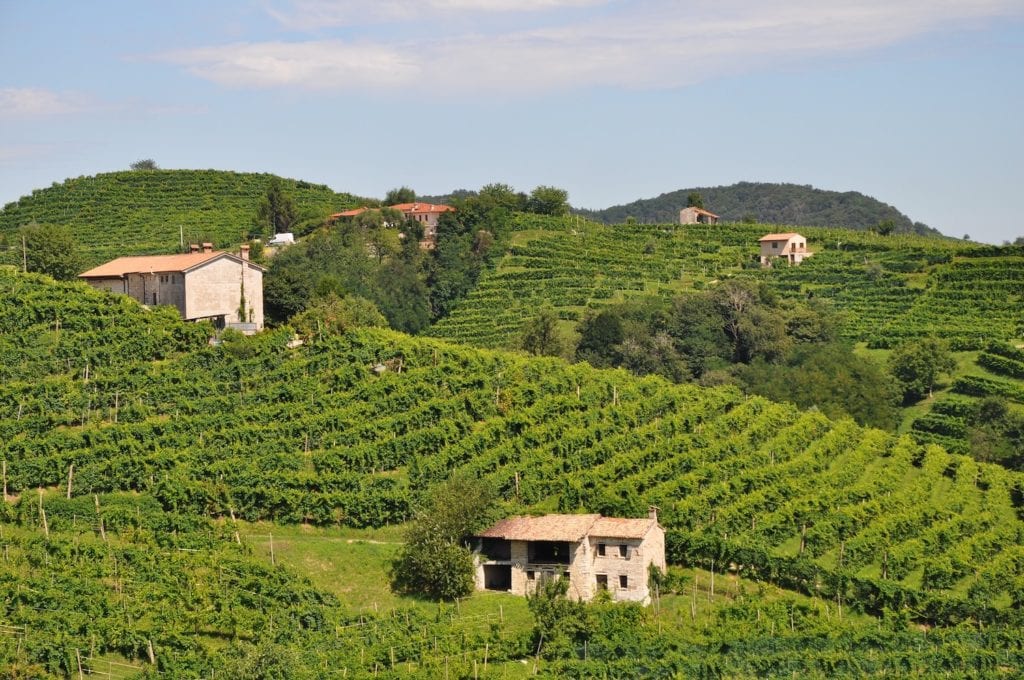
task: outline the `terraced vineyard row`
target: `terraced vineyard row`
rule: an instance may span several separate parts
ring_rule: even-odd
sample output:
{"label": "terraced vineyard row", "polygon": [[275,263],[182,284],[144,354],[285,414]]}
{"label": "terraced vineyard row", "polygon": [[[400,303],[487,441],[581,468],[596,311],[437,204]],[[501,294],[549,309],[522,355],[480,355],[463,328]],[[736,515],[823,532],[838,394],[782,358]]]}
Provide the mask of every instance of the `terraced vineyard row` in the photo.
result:
{"label": "terraced vineyard row", "polygon": [[[89,266],[126,254],[175,253],[181,236],[190,241],[210,240],[218,247],[234,246],[248,233],[261,198],[266,192],[271,175],[207,170],[153,170],[119,172],[69,179],[6,205],[0,213],[0,235],[5,236],[7,248],[0,249],[0,263],[16,264],[21,261],[14,237],[20,227],[31,222],[59,224],[69,227],[80,245]],[[283,186],[293,196],[300,213],[326,216],[332,212],[357,205],[360,199],[346,194],[337,194],[325,186],[282,179]]]}
{"label": "terraced vineyard row", "polygon": [[[934,448],[723,389],[705,389],[589,367],[481,351],[385,331],[363,331],[287,350],[288,330],[148,364],[97,366],[87,381],[79,365],[42,364],[36,379],[5,382],[0,389],[0,425],[11,492],[66,485],[73,472],[72,498],[131,490],[157,498],[164,508],[179,514],[364,526],[404,521],[418,492],[459,469],[492,479],[508,502],[535,508],[642,514],[649,503],[661,506],[675,561],[705,565],[735,563],[744,571],[873,611],[911,605],[924,619],[999,618],[1024,603],[1022,476]],[[94,328],[63,332],[54,349],[97,336]],[[371,369],[380,363],[390,368],[380,376]]]}

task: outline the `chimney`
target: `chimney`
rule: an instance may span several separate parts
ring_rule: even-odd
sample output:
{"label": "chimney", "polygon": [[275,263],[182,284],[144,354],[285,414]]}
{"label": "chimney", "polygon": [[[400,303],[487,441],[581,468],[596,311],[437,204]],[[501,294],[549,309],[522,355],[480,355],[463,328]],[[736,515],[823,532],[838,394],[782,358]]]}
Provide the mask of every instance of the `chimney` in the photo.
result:
{"label": "chimney", "polygon": [[213,244],[210,242],[203,242],[202,245],[202,252],[205,253],[211,253],[213,248]]}
{"label": "chimney", "polygon": [[250,247],[247,243],[240,246],[240,256],[243,261],[248,261],[250,254]]}
{"label": "chimney", "polygon": [[199,251],[199,244],[191,243],[189,245],[189,252],[192,253],[198,253]]}
{"label": "chimney", "polygon": [[658,506],[651,505],[648,510],[649,518],[650,519],[656,522],[658,521]]}

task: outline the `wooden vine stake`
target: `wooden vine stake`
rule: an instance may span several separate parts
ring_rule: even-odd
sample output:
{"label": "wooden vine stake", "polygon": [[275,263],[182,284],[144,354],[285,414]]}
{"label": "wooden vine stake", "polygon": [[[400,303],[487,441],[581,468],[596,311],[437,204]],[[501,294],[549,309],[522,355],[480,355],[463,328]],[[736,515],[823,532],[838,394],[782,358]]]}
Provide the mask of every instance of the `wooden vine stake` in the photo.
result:
{"label": "wooden vine stake", "polygon": [[68,473],[66,494],[66,498],[69,499],[72,497],[72,486],[74,470],[74,465],[72,462],[69,467]]}
{"label": "wooden vine stake", "polygon": [[38,502],[39,512],[45,536],[49,539],[48,525],[45,510],[43,507],[43,495],[42,488],[38,487]]}
{"label": "wooden vine stake", "polygon": [[3,491],[3,500],[6,502],[8,499],[7,474],[7,463],[5,458],[2,462]]}

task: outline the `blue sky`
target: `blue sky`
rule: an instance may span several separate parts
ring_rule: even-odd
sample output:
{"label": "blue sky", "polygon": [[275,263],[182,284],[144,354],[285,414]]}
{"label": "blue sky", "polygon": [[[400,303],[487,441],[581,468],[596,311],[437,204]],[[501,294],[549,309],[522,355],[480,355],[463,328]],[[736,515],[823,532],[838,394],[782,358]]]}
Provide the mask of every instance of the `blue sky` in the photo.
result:
{"label": "blue sky", "polygon": [[501,181],[527,191],[542,183],[564,187],[576,206],[600,208],[683,188],[749,181],[791,182],[872,195],[947,234],[998,243],[1024,234],[1020,205],[1024,176],[1024,6],[1023,0],[607,0],[177,0],[173,2],[0,0],[0,204],[69,177],[123,169],[139,158],[153,158],[162,167],[264,171],[326,184],[337,190],[375,197],[403,184],[425,195]]}

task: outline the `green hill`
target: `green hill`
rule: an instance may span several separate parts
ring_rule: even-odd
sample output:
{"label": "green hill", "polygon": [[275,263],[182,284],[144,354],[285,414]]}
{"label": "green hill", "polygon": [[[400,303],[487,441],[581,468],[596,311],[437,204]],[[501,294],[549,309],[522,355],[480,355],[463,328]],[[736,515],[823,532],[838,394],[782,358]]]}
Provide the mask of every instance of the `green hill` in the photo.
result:
{"label": "green hill", "polygon": [[[87,265],[94,265],[121,255],[175,252],[182,237],[187,242],[209,240],[219,247],[232,247],[241,241],[248,232],[261,200],[273,175],[210,170],[140,170],[109,173],[71,179],[54,184],[6,205],[0,213],[0,263],[15,264],[21,260],[15,232],[30,222],[59,224],[69,228],[81,246]],[[303,222],[318,224],[330,213],[358,205],[362,200],[347,194],[337,194],[326,186],[285,179],[282,185],[293,197]]]}
{"label": "green hill", "polygon": [[607,224],[625,223],[629,217],[645,223],[678,223],[679,210],[686,207],[689,193],[698,192],[703,196],[705,207],[717,214],[726,222],[752,221],[761,223],[803,226],[831,226],[862,230],[870,228],[882,222],[891,220],[898,232],[940,236],[939,232],[919,222],[915,222],[895,208],[858,192],[840,192],[817,189],[808,185],[742,182],[729,186],[691,188],[666,193],[659,196],[601,210],[579,210],[580,214]]}
{"label": "green hill", "polygon": [[904,339],[937,334],[950,341],[954,349],[982,349],[991,341],[1024,336],[1024,249],[1014,246],[1000,248],[952,240],[908,235],[885,236],[843,229],[799,228],[816,254],[798,267],[758,268],[758,237],[779,228],[766,225],[598,225],[565,219],[522,216],[508,254],[482,276],[476,288],[430,332],[438,337],[484,347],[514,346],[523,325],[544,302],[553,305],[562,320],[575,323],[590,310],[627,298],[648,295],[668,296],[705,288],[728,276],[764,280],[786,298],[828,298],[844,316],[846,337],[877,347],[891,347]]}
{"label": "green hill", "polygon": [[[0,364],[8,371],[0,387],[0,429],[9,501],[0,505],[4,561],[0,565],[0,661],[31,676],[66,676],[113,661],[143,665],[151,654],[163,673],[200,677],[213,668],[237,677],[268,663],[274,677],[312,677],[318,667],[352,668],[354,675],[437,677],[446,667],[467,678],[487,654],[494,664],[534,658],[529,636],[504,627],[501,609],[468,619],[448,610],[369,613],[348,608],[289,569],[255,558],[236,538],[234,520],[359,527],[406,521],[421,491],[459,471],[489,479],[499,489],[508,511],[589,511],[635,516],[657,504],[668,533],[669,560],[677,565],[717,571],[726,601],[714,613],[628,623],[629,609],[592,610],[590,648],[545,653],[547,677],[625,673],[623,644],[633,665],[699,676],[753,676],[804,671],[828,675],[983,670],[1013,674],[1022,668],[1019,611],[1024,604],[1024,555],[1021,475],[899,437],[719,388],[707,389],[545,359],[474,349],[382,330],[360,330],[289,349],[290,330],[204,345],[203,329],[89,289],[0,269]],[[757,593],[757,581],[783,586],[802,594],[774,604]],[[938,627],[926,637],[906,627],[910,619]],[[957,646],[955,659],[940,653],[946,643]],[[969,621],[985,621],[985,633],[970,628]]]}

